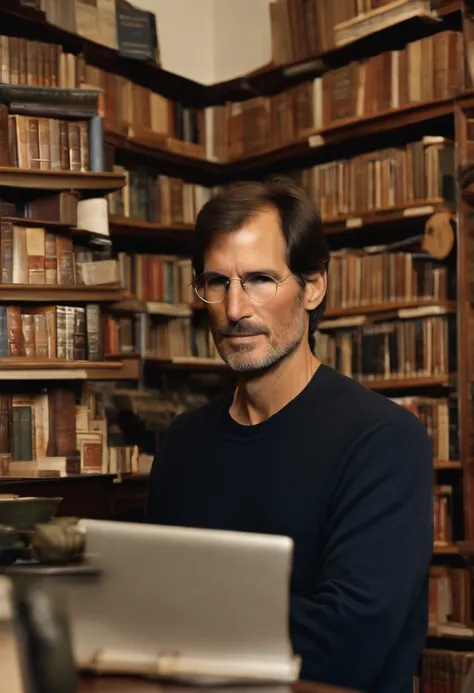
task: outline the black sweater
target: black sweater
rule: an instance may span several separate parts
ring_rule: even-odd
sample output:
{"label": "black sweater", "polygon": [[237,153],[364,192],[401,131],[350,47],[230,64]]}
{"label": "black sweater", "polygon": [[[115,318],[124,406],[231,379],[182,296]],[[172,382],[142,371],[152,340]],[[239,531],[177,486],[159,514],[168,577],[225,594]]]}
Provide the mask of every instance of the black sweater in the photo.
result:
{"label": "black sweater", "polygon": [[293,648],[303,659],[301,678],[353,688],[370,693],[409,693],[427,631],[428,603],[428,573],[433,541],[432,486],[432,448],[424,426],[407,410],[323,365],[298,397],[269,419],[252,427],[237,424],[229,415],[232,393],[225,394],[199,410],[179,415],[173,422],[152,467],[145,521],[151,523],[281,534],[294,539],[290,625]]}

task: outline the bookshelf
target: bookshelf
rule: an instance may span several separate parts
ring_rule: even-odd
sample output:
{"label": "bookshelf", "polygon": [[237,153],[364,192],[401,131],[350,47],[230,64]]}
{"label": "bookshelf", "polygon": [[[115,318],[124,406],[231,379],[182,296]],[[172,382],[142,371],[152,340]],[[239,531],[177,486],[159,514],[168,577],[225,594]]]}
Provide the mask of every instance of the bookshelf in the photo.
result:
{"label": "bookshelf", "polygon": [[[97,91],[97,113],[102,119],[103,167],[95,171],[56,171],[0,166],[0,186],[18,206],[16,188],[24,195],[55,194],[75,190],[81,199],[107,196],[109,213],[106,236],[64,219],[21,218],[16,210],[4,209],[2,223],[45,229],[82,245],[102,241],[103,262],[118,262],[119,280],[103,286],[18,286],[8,281],[0,285],[0,295],[7,304],[73,306],[99,304],[104,318],[104,355],[100,360],[0,360],[0,381],[17,380],[39,388],[72,387],[91,423],[100,428],[106,418],[94,385],[111,401],[161,433],[176,410],[174,382],[187,393],[202,386],[218,392],[229,372],[214,356],[205,337],[205,312],[185,290],[195,214],[214,189],[236,179],[257,179],[275,171],[292,175],[314,198],[321,211],[333,253],[334,285],[345,289],[332,295],[318,336],[329,360],[349,374],[415,412],[427,425],[434,447],[435,536],[431,582],[430,631],[421,674],[425,687],[447,684],[445,673],[454,692],[460,690],[459,672],[473,654],[473,617],[459,606],[460,594],[470,595],[464,543],[474,540],[474,505],[472,384],[474,376],[471,342],[474,287],[472,232],[474,192],[474,85],[469,67],[474,36],[470,2],[433,2],[429,7],[391,23],[373,24],[372,32],[341,46],[301,32],[310,24],[297,15],[299,3],[277,1],[273,10],[275,60],[255,73],[208,87],[170,73],[155,63],[120,57],[119,51],[50,23],[43,12],[6,0],[0,8],[6,35],[56,45],[59,69],[48,76],[51,88]],[[136,511],[144,504],[147,476],[128,451],[119,459],[119,449],[131,447],[115,437],[115,421],[110,427],[115,466],[103,465],[100,483],[108,509],[96,502],[85,511],[100,517],[112,515],[111,505]],[[455,241],[441,257],[428,256],[425,247],[430,222],[447,213]],[[78,492],[67,491],[68,507],[82,513],[80,496],[88,483],[78,476]],[[83,438],[97,457],[99,445],[83,420]],[[47,482],[48,489],[71,488],[75,481],[67,477]],[[361,281],[362,269],[380,280],[368,286]],[[182,336],[200,334],[199,349]],[[282,17],[286,7],[293,13],[282,29]],[[370,89],[370,84],[389,84],[390,90]],[[281,40],[301,52],[282,51]],[[389,3],[377,2],[386,20]],[[384,365],[376,360],[383,339]],[[115,487],[104,471],[119,475]],[[394,352],[394,330],[401,348]],[[356,83],[360,91],[356,99],[351,90]],[[368,366],[362,352],[374,356]],[[452,644],[462,638],[462,652]],[[339,16],[339,24],[353,20]]]}

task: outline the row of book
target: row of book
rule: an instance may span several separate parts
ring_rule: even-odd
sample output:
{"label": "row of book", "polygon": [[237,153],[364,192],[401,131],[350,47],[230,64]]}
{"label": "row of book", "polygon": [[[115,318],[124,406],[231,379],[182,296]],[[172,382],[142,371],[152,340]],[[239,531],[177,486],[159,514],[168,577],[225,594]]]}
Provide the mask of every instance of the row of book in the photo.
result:
{"label": "row of book", "polygon": [[138,326],[133,317],[121,317],[107,314],[104,318],[104,346],[112,351],[104,353],[108,356],[127,353],[143,353],[149,359],[171,359],[202,358],[211,359],[221,362],[210,331],[205,321],[193,319],[188,317],[174,317],[146,316]]}
{"label": "row of book", "polygon": [[155,13],[139,9],[129,2],[124,2],[113,0],[94,2],[74,0],[41,0],[41,7],[46,13],[46,17],[48,22],[70,32],[78,34],[89,40],[119,51],[120,56],[147,59],[159,63],[159,51],[157,37],[156,20]]}
{"label": "row of book", "polygon": [[103,322],[103,342],[104,352],[105,356],[139,355],[140,351],[140,345],[141,325],[136,316],[124,315],[105,315]]}
{"label": "row of book", "polygon": [[184,258],[174,255],[165,255],[118,252],[118,258],[122,288],[129,294],[138,300],[162,302],[178,304],[189,304],[193,303],[195,296],[192,286],[193,276],[191,258]]}
{"label": "row of book", "polygon": [[89,265],[104,260],[104,252],[92,250],[75,243],[70,237],[47,231],[46,227],[19,226],[8,220],[0,219],[0,246],[1,284],[35,285],[82,286],[90,281],[91,271]]}
{"label": "row of book", "polygon": [[211,334],[207,327],[194,323],[190,318],[171,318],[165,322],[149,320],[145,335],[145,351],[147,358],[168,359],[185,358],[202,358],[214,360],[218,363],[222,363]]}
{"label": "row of book", "polygon": [[449,626],[453,629],[460,626],[471,627],[473,620],[471,592],[471,581],[469,569],[438,565],[429,567],[429,625],[437,625],[442,633],[442,626]]}
{"label": "row of book", "polygon": [[436,398],[430,397],[410,396],[412,397],[391,398],[394,402],[412,412],[423,423],[432,442],[433,450],[433,457],[435,461],[445,461],[452,460],[456,462],[459,458],[457,428],[457,404],[454,398],[450,399],[443,397]]}
{"label": "row of book", "polygon": [[454,288],[450,284],[450,274],[447,268],[425,257],[407,252],[390,252],[383,246],[368,246],[359,250],[350,248],[331,253],[328,276],[327,307],[334,310],[352,307],[360,307],[362,313],[364,307],[393,302],[414,302],[421,300],[443,301],[454,298]]}
{"label": "row of book", "polygon": [[348,119],[365,118],[389,110],[438,99],[452,97],[464,89],[464,45],[462,33],[446,31],[408,44],[403,50],[388,52],[332,70],[319,77],[270,97],[256,97],[244,102],[211,107],[211,116],[206,115],[206,143],[207,157],[223,161],[232,160],[279,147]]}
{"label": "row of book", "polygon": [[[428,136],[420,140],[396,147],[374,151],[353,157],[295,171],[290,174],[315,202],[323,219],[329,221],[348,216],[406,206],[418,201],[433,200],[441,198],[451,202],[454,198],[454,142],[438,136]],[[162,175],[156,176],[142,170],[128,170],[121,166],[114,165],[113,170],[126,176],[126,187],[109,195],[110,214],[146,221],[168,224],[192,224],[201,207],[208,201],[217,188],[209,188]]]}
{"label": "row of book", "polygon": [[434,517],[433,530],[435,547],[451,546],[453,542],[453,525],[452,516],[453,516],[452,507],[453,487],[449,485],[434,486],[434,502],[433,507]]}
{"label": "row of book", "polygon": [[331,50],[335,45],[334,26],[354,17],[355,2],[342,1],[335,3],[331,0],[277,0],[269,4],[269,8],[273,59],[276,64],[287,64],[315,56],[319,53]]}
{"label": "row of book", "polygon": [[[393,23],[399,23],[417,13],[421,15],[423,11],[427,14],[432,10],[443,4],[446,0],[396,0],[342,0],[336,4],[329,0],[275,0],[269,4],[272,50],[273,62],[283,65],[311,58],[374,32]],[[379,12],[382,7],[387,7],[387,12]],[[365,24],[356,20],[366,20]]]}
{"label": "row of book", "polygon": [[291,175],[315,202],[323,219],[328,221],[353,215],[361,215],[372,212],[407,206],[417,201],[431,200],[442,198],[448,201],[454,201],[454,173],[455,167],[453,142],[441,137],[426,137],[421,140],[396,147],[370,152],[348,159],[344,159],[296,171]]}
{"label": "row of book", "polygon": [[[437,314],[424,317],[417,317],[399,320],[363,323],[335,330],[328,329],[326,322],[319,324],[322,331],[315,333],[316,353],[321,360],[340,372],[363,382],[422,377],[447,376],[456,370],[455,332],[456,324],[454,316]],[[329,327],[340,326],[337,321],[332,321]]]}
{"label": "row of book", "polygon": [[[64,56],[65,68],[40,81],[53,85],[100,89],[99,105],[108,131],[135,138],[153,146],[173,146],[169,139],[184,142],[181,152],[216,160],[225,161],[286,144],[312,131],[326,128],[342,119],[364,117],[387,110],[425,101],[453,96],[464,88],[464,46],[462,34],[452,31],[446,31],[408,44],[404,50],[389,52],[337,69],[271,97],[257,97],[247,101],[202,109],[186,108],[127,79],[86,64],[81,56]],[[54,119],[30,118],[13,123],[10,132],[20,131],[8,147],[0,150],[3,161],[22,167],[88,169],[87,130],[79,123],[70,121],[67,127]],[[40,80],[36,74],[15,70],[11,72],[9,55],[8,69],[3,65],[7,80],[30,84]]]}
{"label": "row of book", "polygon": [[[361,250],[345,249],[331,253],[328,278],[327,308],[333,310],[360,306],[362,314],[364,306],[379,305],[392,302],[443,301],[454,299],[454,290],[447,267],[419,255],[407,252],[390,252],[383,246],[369,246]],[[130,295],[139,300],[164,302],[178,304],[191,304],[197,301],[192,287],[193,275],[191,259],[177,256],[118,252],[122,288]]]}
{"label": "row of book", "polygon": [[[396,147],[374,151],[353,157],[295,171],[290,174],[315,202],[324,221],[333,221],[343,217],[408,206],[418,201],[442,199],[452,202],[454,198],[454,143],[441,136],[428,136],[420,140]],[[126,169],[115,165],[112,170],[126,175],[127,184],[125,188],[109,195],[109,206],[111,214],[165,224],[192,224],[199,210],[217,189],[187,183],[180,179],[161,176],[155,177],[146,171]]]}
{"label": "row of book", "polygon": [[89,130],[87,121],[69,121],[56,118],[36,117],[21,115],[9,115],[7,107],[0,104],[0,166],[27,169],[50,170],[67,170],[81,172],[90,171]]}
{"label": "row of book", "polygon": [[181,179],[160,175],[156,176],[146,171],[140,170],[129,170],[122,166],[114,165],[112,171],[125,175],[126,185],[121,190],[108,194],[109,211],[111,215],[166,225],[179,224],[193,224],[200,209],[211,196],[212,189],[203,186],[185,182]]}
{"label": "row of book", "polygon": [[421,687],[415,693],[463,693],[464,682],[474,662],[474,652],[445,650],[437,649],[425,649],[422,656],[421,673]]}
{"label": "row of book", "polygon": [[107,418],[101,393],[85,385],[78,400],[73,389],[53,388],[33,394],[0,394],[0,464],[1,474],[37,476],[61,476],[92,473],[115,473],[137,471],[134,446],[109,445]]}
{"label": "row of book", "polygon": [[30,307],[0,304],[0,358],[23,357],[27,359],[59,359],[69,361],[102,361],[103,347],[100,306],[90,303],[85,306],[50,305],[46,306]]}

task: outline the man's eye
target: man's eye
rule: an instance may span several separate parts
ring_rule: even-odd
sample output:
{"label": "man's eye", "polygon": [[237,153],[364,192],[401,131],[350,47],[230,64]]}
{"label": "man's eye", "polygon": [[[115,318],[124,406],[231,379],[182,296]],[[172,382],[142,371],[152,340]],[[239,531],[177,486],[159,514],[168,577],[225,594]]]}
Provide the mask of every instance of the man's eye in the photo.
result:
{"label": "man's eye", "polygon": [[211,288],[215,288],[223,286],[226,286],[228,280],[226,277],[220,276],[216,276],[218,277],[211,277],[206,280],[207,285]]}
{"label": "man's eye", "polygon": [[245,280],[246,285],[247,284],[252,284],[254,285],[259,284],[270,283],[274,283],[274,279],[268,275],[262,274],[257,274],[249,277]]}

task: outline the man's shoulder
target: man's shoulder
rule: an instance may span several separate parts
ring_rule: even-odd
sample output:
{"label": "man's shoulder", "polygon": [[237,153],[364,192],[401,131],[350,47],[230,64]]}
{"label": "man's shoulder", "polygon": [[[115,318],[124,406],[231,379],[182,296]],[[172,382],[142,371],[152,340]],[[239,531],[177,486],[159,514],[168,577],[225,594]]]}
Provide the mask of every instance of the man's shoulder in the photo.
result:
{"label": "man's shoulder", "polygon": [[202,406],[181,413],[174,417],[168,429],[168,436],[178,436],[190,434],[209,425],[214,425],[219,417],[228,398],[226,393],[218,396]]}
{"label": "man's shoulder", "polygon": [[389,397],[373,390],[368,386],[362,384],[329,368],[325,368],[325,374],[327,413],[338,422],[341,432],[346,431],[349,437],[354,438],[380,430],[410,433],[427,441],[428,436],[425,426],[410,408],[409,400]]}

